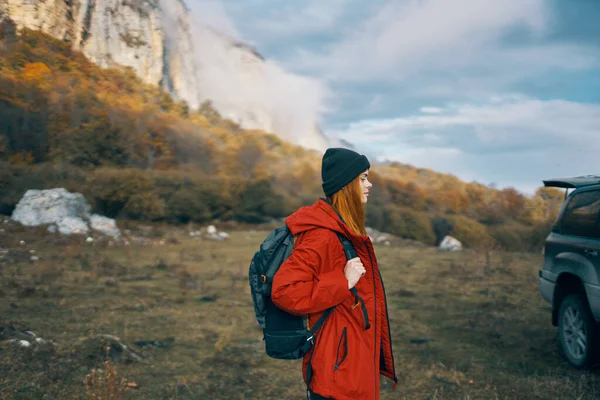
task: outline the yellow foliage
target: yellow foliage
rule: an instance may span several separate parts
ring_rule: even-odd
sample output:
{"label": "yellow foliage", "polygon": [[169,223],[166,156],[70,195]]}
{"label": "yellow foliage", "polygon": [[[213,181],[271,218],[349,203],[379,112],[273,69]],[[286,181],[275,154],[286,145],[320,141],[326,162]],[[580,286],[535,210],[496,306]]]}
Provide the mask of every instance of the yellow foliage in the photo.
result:
{"label": "yellow foliage", "polygon": [[190,116],[190,120],[195,124],[199,126],[199,127],[206,128],[211,126],[211,124],[207,117],[203,115],[199,114],[192,114],[194,115]]}
{"label": "yellow foliage", "polygon": [[29,63],[25,64],[22,70],[21,75],[25,80],[30,81],[40,81],[46,79],[48,79],[52,72],[48,66],[42,62],[35,62],[33,63]]}
{"label": "yellow foliage", "polygon": [[540,222],[548,218],[549,208],[548,210],[548,205],[544,199],[538,196],[534,196],[532,199],[528,199],[524,207],[524,211],[521,218],[522,221],[531,224],[531,223]]}

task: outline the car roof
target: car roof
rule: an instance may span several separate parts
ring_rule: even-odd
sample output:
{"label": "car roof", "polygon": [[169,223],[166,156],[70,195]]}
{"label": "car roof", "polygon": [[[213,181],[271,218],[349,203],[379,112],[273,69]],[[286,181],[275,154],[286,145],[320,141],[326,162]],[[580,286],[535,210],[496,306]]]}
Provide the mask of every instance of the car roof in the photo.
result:
{"label": "car roof", "polygon": [[543,180],[544,186],[548,187],[571,188],[578,188],[595,185],[600,185],[600,175],[584,175],[586,176],[581,176],[569,178],[559,178],[555,179]]}

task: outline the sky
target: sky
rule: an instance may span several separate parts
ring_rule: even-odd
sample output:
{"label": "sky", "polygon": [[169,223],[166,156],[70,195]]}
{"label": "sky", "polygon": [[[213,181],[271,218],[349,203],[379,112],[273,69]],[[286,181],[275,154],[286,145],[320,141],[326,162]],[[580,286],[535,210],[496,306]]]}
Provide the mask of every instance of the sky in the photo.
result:
{"label": "sky", "polygon": [[326,136],[348,140],[359,151],[383,161],[396,161],[455,175],[463,180],[514,188],[531,195],[544,179],[600,173],[600,0],[269,0],[188,0],[189,6],[200,20],[255,47],[262,55],[291,73],[309,78],[320,100],[319,119]]}

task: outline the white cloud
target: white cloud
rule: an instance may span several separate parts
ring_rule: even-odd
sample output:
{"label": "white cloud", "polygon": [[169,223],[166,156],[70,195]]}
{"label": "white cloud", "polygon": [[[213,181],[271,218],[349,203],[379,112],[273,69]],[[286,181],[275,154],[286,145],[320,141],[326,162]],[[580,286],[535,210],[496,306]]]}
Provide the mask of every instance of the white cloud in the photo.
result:
{"label": "white cloud", "polygon": [[389,91],[395,90],[406,98],[419,99],[435,98],[446,100],[456,98],[480,100],[489,97],[490,93],[501,92],[545,73],[583,70],[600,66],[600,48],[589,44],[545,40],[553,31],[557,17],[548,0],[499,1],[495,0],[408,0],[404,1],[389,1],[371,16],[367,15],[362,23],[354,25],[349,34],[344,29],[335,43],[323,50],[298,49],[286,55],[285,65],[294,70],[306,72],[340,86],[356,83],[365,86],[369,84],[386,84]]}
{"label": "white cloud", "polygon": [[421,107],[420,110],[422,113],[433,114],[437,114],[441,113],[442,109],[437,107]]}
{"label": "white cloud", "polygon": [[238,39],[240,38],[240,34],[234,23],[229,16],[222,2],[218,0],[190,0],[186,3],[192,12],[197,23],[211,27],[231,37]]}
{"label": "white cloud", "polygon": [[257,33],[265,36],[265,40],[280,39],[285,37],[311,35],[329,31],[334,24],[336,24],[351,0],[309,0],[297,4],[289,3],[294,6],[282,9],[271,8],[267,14],[267,18],[257,23],[254,29]]}
{"label": "white cloud", "polygon": [[[353,29],[347,24],[347,16],[358,9],[362,11],[372,6],[358,0],[304,0],[300,1],[278,0],[244,0],[243,2],[223,1],[224,6],[236,20],[238,26],[245,34],[244,40],[258,41],[263,47],[275,43],[288,42],[292,39],[305,38],[317,35],[335,33],[337,37],[343,32]],[[371,0],[375,2],[380,0]]]}
{"label": "white cloud", "polygon": [[321,115],[326,111],[327,87],[317,79],[288,72],[275,61],[270,59],[262,60],[251,54],[251,50],[238,40],[235,27],[218,1],[196,1],[192,6],[194,23],[191,28],[196,58],[196,70],[199,81],[200,102],[210,100],[216,109],[224,116],[240,123],[244,128],[268,130],[295,143],[314,148],[322,148],[326,146],[325,140],[316,129],[321,123]]}
{"label": "white cloud", "polygon": [[506,2],[499,2],[495,0],[464,0],[458,1],[438,0],[414,1],[388,2],[377,13],[355,29],[352,34],[342,40],[329,52],[317,61],[333,75],[351,79],[363,79],[382,74],[414,72],[422,67],[437,68],[427,63],[432,61],[443,62],[446,66],[461,62],[465,58],[469,59],[491,42],[497,41],[508,28],[523,27],[538,35],[543,33],[547,19],[547,11],[542,0],[525,0]]}
{"label": "white cloud", "polygon": [[361,148],[374,150],[384,159],[396,160],[417,166],[453,173],[465,180],[477,180],[485,183],[493,181],[505,186],[515,186],[519,189],[529,192],[540,185],[541,180],[553,176],[579,175],[599,172],[596,162],[600,149],[600,105],[575,103],[561,100],[542,101],[518,96],[503,98],[496,98],[484,105],[452,104],[440,109],[438,114],[426,115],[419,114],[400,118],[363,121],[349,124],[348,128],[336,131],[337,135]]}

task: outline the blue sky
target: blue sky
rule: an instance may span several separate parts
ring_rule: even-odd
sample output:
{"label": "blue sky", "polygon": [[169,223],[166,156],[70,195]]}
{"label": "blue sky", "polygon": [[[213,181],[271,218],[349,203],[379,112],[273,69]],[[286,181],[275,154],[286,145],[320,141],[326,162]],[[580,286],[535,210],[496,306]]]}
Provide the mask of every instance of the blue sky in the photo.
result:
{"label": "blue sky", "polygon": [[531,194],[545,178],[600,173],[600,46],[600,0],[369,0],[191,0],[191,7],[202,20],[252,45],[263,55],[293,73],[309,77],[319,84],[323,92],[321,123],[326,135],[347,139],[362,151],[377,155],[380,160],[394,160],[455,175],[464,180],[515,188]]}

